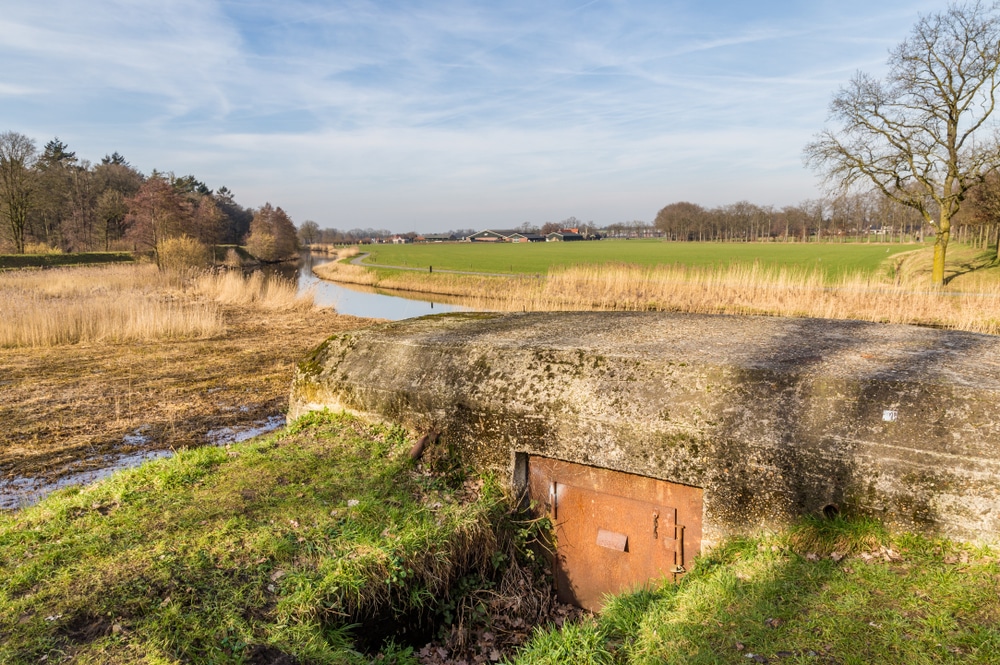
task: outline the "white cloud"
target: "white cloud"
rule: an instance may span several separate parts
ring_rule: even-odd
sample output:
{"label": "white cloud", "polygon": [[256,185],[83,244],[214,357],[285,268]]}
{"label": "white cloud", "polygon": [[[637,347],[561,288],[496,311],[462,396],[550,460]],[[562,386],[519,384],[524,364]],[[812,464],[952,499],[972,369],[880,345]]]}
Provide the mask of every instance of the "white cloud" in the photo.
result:
{"label": "white cloud", "polygon": [[801,146],[822,127],[831,94],[859,67],[879,72],[887,49],[903,37],[919,10],[938,9],[938,2],[894,0],[873,8],[859,0],[764,4],[630,1],[469,3],[454,1],[400,3],[348,0],[331,5],[320,2],[97,0],[8,1],[0,18],[0,54],[6,65],[0,92],[10,129],[37,132],[40,139],[58,135],[91,160],[117,149],[141,168],[193,173],[213,186],[227,184],[251,205],[271,199],[300,219],[365,217],[372,226],[432,224],[427,230],[459,226],[471,214],[536,221],[562,214],[611,221],[645,217],[667,202],[684,198],[710,205],[745,198],[764,203],[788,203],[817,194],[800,161]]}

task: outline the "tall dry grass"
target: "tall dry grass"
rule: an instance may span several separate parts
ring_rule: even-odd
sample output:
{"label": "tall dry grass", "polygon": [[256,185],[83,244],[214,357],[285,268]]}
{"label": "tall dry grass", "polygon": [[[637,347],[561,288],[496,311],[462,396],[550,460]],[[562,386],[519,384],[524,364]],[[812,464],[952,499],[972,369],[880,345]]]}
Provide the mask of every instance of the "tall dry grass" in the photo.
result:
{"label": "tall dry grass", "polygon": [[223,333],[225,328],[222,306],[276,310],[305,309],[312,306],[312,296],[297,296],[295,286],[286,280],[269,279],[258,273],[244,277],[240,272],[207,273],[191,278],[182,272],[160,271],[154,265],[131,265],[71,267],[40,271],[13,271],[0,273],[0,347],[47,346],[85,342],[121,342],[179,338],[207,338]]}
{"label": "tall dry grass", "polygon": [[35,346],[40,347],[83,342],[118,342],[170,338],[209,337],[223,331],[223,323],[217,306],[210,304],[193,304],[165,301],[142,293],[100,294],[84,298],[48,298],[37,294],[5,290],[0,293],[0,346],[7,347]]}
{"label": "tall dry grass", "polygon": [[298,294],[296,284],[288,280],[274,277],[268,277],[259,272],[243,275],[240,271],[205,272],[191,281],[190,288],[191,292],[197,295],[225,305],[234,305],[274,310],[310,309],[314,303],[312,293]]}
{"label": "tall dry grass", "polygon": [[898,285],[884,275],[850,274],[831,284],[822,272],[744,264],[713,268],[683,266],[587,265],[555,270],[546,278],[520,277],[487,277],[399,271],[380,278],[376,271],[341,263],[327,263],[314,271],[323,278],[349,283],[461,297],[466,306],[497,311],[557,311],[561,310],[664,311],[814,317],[928,325],[1000,335],[1000,284],[976,289],[976,293]]}

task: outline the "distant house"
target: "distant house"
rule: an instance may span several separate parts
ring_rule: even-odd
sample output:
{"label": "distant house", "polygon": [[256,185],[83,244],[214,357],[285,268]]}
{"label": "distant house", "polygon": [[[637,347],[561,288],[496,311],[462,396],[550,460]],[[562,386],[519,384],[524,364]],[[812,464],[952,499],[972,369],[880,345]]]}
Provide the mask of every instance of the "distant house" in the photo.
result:
{"label": "distant house", "polygon": [[508,235],[514,233],[513,231],[499,231],[487,229],[468,236],[467,240],[471,242],[505,242]]}
{"label": "distant house", "polygon": [[465,239],[471,242],[542,242],[546,237],[536,233],[531,233],[514,230],[504,230],[488,229],[471,235]]}
{"label": "distant house", "polygon": [[547,239],[542,234],[522,232],[517,232],[512,234],[507,238],[509,242],[543,242]]}
{"label": "distant house", "polygon": [[402,236],[396,235],[391,238],[391,244],[408,244],[412,242],[412,239]]}
{"label": "distant house", "polygon": [[572,232],[567,230],[561,230],[561,231],[549,233],[546,237],[546,241],[550,242],[569,241],[581,241],[585,239],[584,236],[576,232]]}
{"label": "distant house", "polygon": [[453,241],[457,238],[453,235],[441,234],[427,234],[416,239],[419,242],[427,242],[432,243]]}

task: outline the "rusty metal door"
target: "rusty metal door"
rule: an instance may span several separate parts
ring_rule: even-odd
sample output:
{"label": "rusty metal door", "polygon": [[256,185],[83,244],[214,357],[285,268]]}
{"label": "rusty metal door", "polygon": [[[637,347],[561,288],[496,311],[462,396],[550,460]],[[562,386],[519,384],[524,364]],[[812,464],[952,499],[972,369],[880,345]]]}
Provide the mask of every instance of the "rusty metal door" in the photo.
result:
{"label": "rusty metal door", "polygon": [[592,610],[599,610],[603,605],[605,595],[638,588],[665,576],[677,577],[700,548],[702,524],[702,489],[636,475],[565,462],[531,455],[528,459],[528,492],[540,511],[553,520],[556,544],[553,565],[557,592],[561,600]]}

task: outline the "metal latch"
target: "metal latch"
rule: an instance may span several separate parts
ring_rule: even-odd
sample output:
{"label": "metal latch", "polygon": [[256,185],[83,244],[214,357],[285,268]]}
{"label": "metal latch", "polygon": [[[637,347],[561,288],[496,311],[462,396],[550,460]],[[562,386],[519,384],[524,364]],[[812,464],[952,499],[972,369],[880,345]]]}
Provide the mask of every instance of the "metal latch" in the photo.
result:
{"label": "metal latch", "polygon": [[674,574],[680,574],[686,572],[686,571],[683,565],[677,564],[671,568],[670,572]]}

